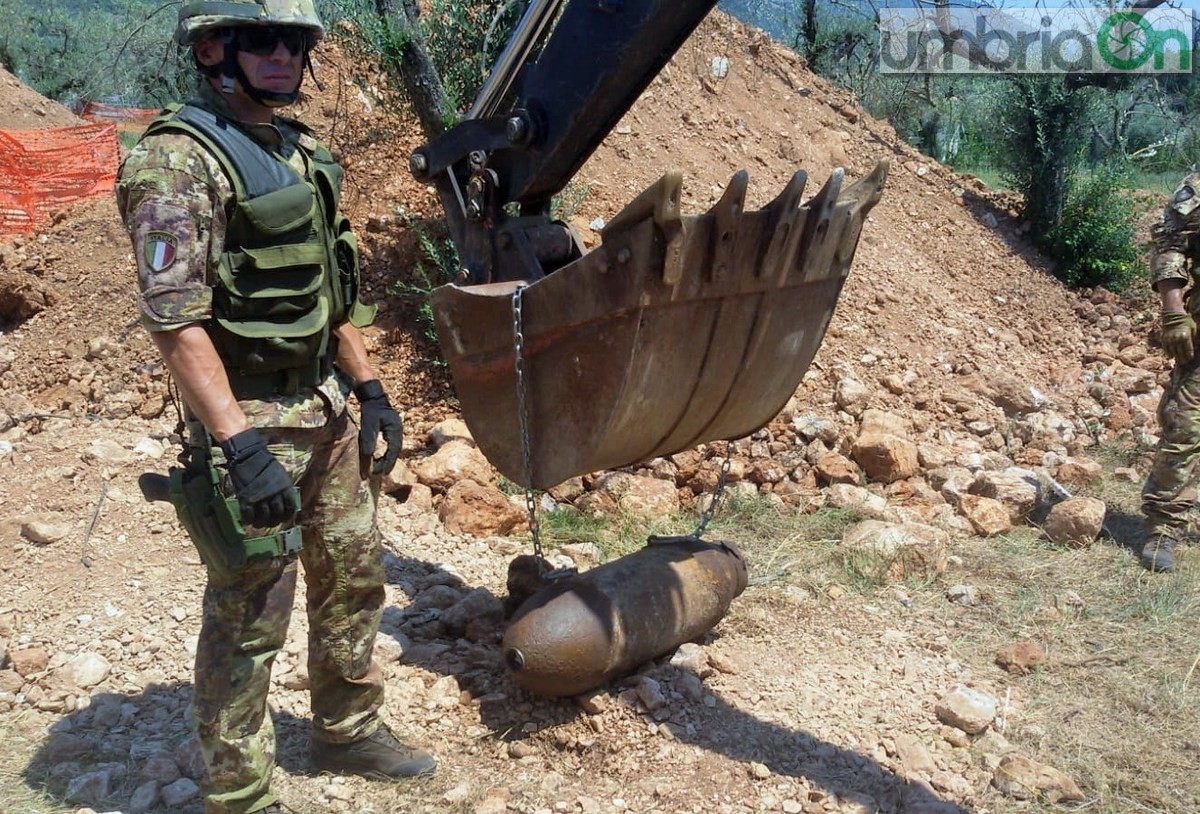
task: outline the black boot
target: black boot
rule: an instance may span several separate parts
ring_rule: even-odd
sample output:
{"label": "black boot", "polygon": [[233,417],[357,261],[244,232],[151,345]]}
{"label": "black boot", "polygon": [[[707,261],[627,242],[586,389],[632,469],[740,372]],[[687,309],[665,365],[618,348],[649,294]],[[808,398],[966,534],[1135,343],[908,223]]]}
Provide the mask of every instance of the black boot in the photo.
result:
{"label": "black boot", "polygon": [[1175,550],[1178,544],[1175,539],[1165,536],[1153,536],[1145,545],[1141,553],[1142,564],[1150,571],[1169,573],[1174,571],[1174,558]]}
{"label": "black boot", "polygon": [[408,778],[433,772],[438,762],[433,756],[417,748],[401,742],[386,726],[380,726],[373,734],[361,740],[348,743],[328,743],[313,739],[309,754],[316,770],[340,774],[352,774],[378,779],[395,779]]}

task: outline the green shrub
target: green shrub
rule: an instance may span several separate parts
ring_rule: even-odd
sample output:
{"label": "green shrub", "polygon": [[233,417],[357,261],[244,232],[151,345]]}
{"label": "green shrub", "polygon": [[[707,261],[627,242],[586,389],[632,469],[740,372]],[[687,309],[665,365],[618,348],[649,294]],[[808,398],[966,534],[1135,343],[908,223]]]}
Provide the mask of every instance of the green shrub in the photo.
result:
{"label": "green shrub", "polygon": [[[457,124],[469,108],[519,20],[524,7],[509,0],[431,0],[420,4],[406,0],[317,0],[327,20],[346,20],[353,23],[354,37],[369,53],[377,55],[385,69],[413,94],[413,87],[420,87],[416,98],[410,98],[428,138]],[[438,126],[431,125],[430,119],[440,120]]]}
{"label": "green shrub", "polygon": [[520,18],[523,5],[499,0],[432,0],[422,18],[430,54],[441,75],[442,82],[452,107],[463,114],[474,99]]}
{"label": "green shrub", "polygon": [[178,3],[164,3],[153,0],[37,0],[0,0],[0,64],[40,93],[68,106],[79,100],[98,100],[120,105],[152,107],[183,98],[193,93],[196,75],[189,56],[171,43]]}
{"label": "green shrub", "polygon": [[444,224],[402,216],[401,221],[411,232],[417,245],[418,253],[411,266],[389,284],[388,292],[416,309],[415,319],[417,331],[433,346],[437,345],[436,325],[430,299],[430,295],[434,289],[453,280],[459,264],[457,252],[452,241],[445,233]]}
{"label": "green shrub", "polygon": [[1059,223],[1048,231],[1045,237],[1045,248],[1057,264],[1056,276],[1072,287],[1103,287],[1115,290],[1127,289],[1144,275],[1143,248],[1136,243],[1137,214],[1133,199],[1129,194],[1126,175],[1115,167],[1102,167],[1087,175],[1077,174],[1069,184]]}
{"label": "green shrub", "polygon": [[1095,94],[1093,88],[1076,88],[1062,76],[1020,75],[1006,78],[997,115],[998,133],[996,159],[1011,188],[1021,193],[1023,200],[1022,213],[1033,225],[1033,237],[1044,249],[1049,242],[1046,236],[1060,225],[1067,193],[1080,162],[1088,137],[1088,112]]}

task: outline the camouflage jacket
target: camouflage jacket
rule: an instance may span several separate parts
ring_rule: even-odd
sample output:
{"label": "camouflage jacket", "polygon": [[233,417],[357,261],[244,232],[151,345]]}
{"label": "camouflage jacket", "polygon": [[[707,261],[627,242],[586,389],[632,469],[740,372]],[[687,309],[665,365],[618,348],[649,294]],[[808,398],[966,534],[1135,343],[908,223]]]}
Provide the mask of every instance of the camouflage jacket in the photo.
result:
{"label": "camouflage jacket", "polygon": [[1183,179],[1155,224],[1151,228],[1153,255],[1150,280],[1152,287],[1157,288],[1158,283],[1167,279],[1178,279],[1189,283],[1198,261],[1197,253],[1200,248],[1200,173],[1192,173]]}
{"label": "camouflage jacket", "polygon": [[[138,308],[142,324],[149,331],[168,331],[212,319],[213,290],[226,240],[227,214],[235,199],[234,188],[217,159],[190,136],[175,131],[143,137],[123,162],[115,190],[118,207],[132,241],[139,282]],[[331,376],[315,389],[266,401],[248,400],[239,402],[251,423],[260,427],[318,427],[345,409],[348,389],[336,376]],[[253,137],[285,157],[298,172],[305,174],[304,158],[298,146],[311,150],[317,145],[315,139],[278,121],[274,124],[242,124]],[[224,98],[207,83],[202,83],[199,95],[205,106],[226,118],[237,120]]]}

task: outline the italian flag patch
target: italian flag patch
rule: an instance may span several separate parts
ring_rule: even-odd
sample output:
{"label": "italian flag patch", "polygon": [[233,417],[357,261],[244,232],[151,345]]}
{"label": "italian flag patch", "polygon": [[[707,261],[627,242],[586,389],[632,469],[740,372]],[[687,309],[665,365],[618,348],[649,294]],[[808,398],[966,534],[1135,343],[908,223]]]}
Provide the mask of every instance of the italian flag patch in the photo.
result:
{"label": "italian flag patch", "polygon": [[172,235],[157,231],[148,233],[144,246],[144,256],[145,262],[149,269],[155,272],[160,272],[170,267],[176,258],[177,254],[177,239]]}

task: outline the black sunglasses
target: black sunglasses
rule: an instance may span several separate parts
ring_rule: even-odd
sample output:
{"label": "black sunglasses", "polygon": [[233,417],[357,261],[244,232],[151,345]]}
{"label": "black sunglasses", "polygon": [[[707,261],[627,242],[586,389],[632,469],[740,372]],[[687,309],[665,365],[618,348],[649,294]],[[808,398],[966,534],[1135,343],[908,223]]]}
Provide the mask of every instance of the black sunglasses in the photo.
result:
{"label": "black sunglasses", "polygon": [[261,57],[271,56],[275,51],[281,42],[292,56],[296,56],[308,51],[316,42],[311,33],[301,28],[290,26],[248,26],[235,29],[235,44],[239,50]]}

